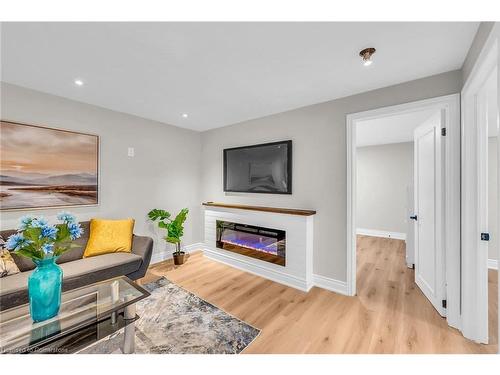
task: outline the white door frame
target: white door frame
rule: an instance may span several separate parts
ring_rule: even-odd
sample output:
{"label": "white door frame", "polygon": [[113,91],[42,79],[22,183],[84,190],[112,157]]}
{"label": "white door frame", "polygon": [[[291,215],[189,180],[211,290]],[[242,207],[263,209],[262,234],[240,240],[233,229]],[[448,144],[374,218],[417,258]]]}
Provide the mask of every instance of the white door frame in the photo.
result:
{"label": "white door frame", "polygon": [[421,110],[444,110],[446,115],[445,168],[445,208],[444,213],[445,227],[443,235],[445,247],[445,255],[447,284],[446,288],[447,300],[447,319],[450,326],[461,329],[460,304],[460,94],[454,94],[445,96],[428,99],[356,113],[348,114],[346,118],[347,148],[347,289],[348,295],[356,296],[356,193],[357,187],[356,176],[357,172],[356,161],[356,122],[385,117],[392,115],[409,113]]}
{"label": "white door frame", "polygon": [[479,218],[479,191],[484,190],[483,181],[479,174],[487,173],[478,159],[478,150],[480,137],[484,129],[477,126],[476,106],[478,93],[489,76],[498,66],[498,43],[496,39],[483,49],[473,69],[462,90],[462,228],[462,315],[463,333],[465,337],[483,343],[488,343],[487,331],[485,327],[488,317],[488,306],[483,303],[488,297],[488,290],[481,286],[487,284],[482,277],[484,273],[483,267],[487,270],[488,253],[484,254],[484,248],[480,242],[479,233],[489,228],[482,228]]}

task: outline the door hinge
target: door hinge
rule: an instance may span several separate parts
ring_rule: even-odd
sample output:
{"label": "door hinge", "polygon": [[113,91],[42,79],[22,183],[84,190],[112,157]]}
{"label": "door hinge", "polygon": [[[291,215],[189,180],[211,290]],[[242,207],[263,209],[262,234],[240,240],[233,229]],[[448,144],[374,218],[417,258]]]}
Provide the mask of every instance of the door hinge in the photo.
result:
{"label": "door hinge", "polygon": [[442,300],[442,306],[445,310],[447,307],[447,300]]}
{"label": "door hinge", "polygon": [[481,233],[481,240],[484,241],[489,241],[490,239],[490,234],[488,233]]}
{"label": "door hinge", "polygon": [[442,136],[446,136],[446,128],[441,128],[441,134]]}

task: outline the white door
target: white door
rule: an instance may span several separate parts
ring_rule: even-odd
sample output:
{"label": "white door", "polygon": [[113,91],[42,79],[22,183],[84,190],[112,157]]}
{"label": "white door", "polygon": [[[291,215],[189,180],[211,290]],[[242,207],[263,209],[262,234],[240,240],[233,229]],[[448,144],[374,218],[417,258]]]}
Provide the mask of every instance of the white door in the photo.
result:
{"label": "white door", "polygon": [[443,176],[442,159],[442,144],[441,125],[444,121],[444,111],[441,111],[414,130],[414,192],[415,200],[414,204],[415,224],[415,282],[442,317],[447,313],[443,303],[445,299],[445,274],[444,247],[442,241],[443,226],[442,187]]}

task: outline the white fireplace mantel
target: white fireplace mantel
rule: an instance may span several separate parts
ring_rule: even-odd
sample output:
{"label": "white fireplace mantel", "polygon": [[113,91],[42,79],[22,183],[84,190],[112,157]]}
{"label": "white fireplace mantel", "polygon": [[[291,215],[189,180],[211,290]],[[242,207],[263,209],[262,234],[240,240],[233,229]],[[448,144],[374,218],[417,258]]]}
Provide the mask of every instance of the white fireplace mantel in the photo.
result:
{"label": "white fireplace mantel", "polygon": [[[313,220],[315,211],[248,206],[218,204],[210,202],[205,204],[205,235],[204,252],[207,257],[234,267],[304,291],[309,291],[314,284],[313,277]],[[221,249],[216,247],[216,220],[222,220],[282,230],[286,231],[286,265],[282,266]]]}

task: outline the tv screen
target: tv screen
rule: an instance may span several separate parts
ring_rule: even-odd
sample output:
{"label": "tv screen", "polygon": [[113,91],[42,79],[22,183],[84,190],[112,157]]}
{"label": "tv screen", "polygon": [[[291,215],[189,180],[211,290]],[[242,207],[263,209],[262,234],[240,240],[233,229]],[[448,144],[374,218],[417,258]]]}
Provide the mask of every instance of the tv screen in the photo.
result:
{"label": "tv screen", "polygon": [[224,191],[231,192],[268,193],[277,194],[292,194],[291,172],[292,152],[292,141],[281,141],[272,143],[242,147],[227,149],[224,150]]}

